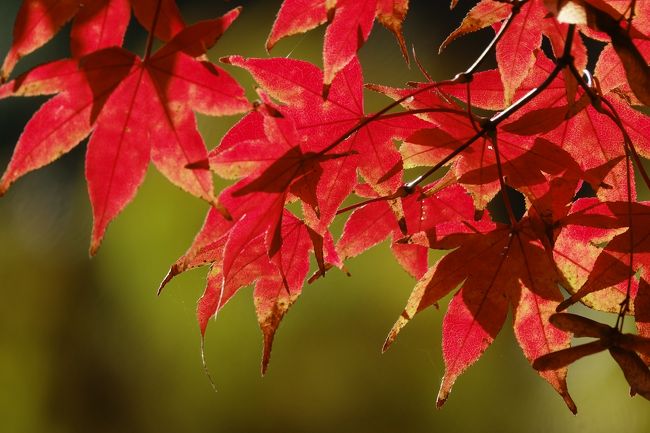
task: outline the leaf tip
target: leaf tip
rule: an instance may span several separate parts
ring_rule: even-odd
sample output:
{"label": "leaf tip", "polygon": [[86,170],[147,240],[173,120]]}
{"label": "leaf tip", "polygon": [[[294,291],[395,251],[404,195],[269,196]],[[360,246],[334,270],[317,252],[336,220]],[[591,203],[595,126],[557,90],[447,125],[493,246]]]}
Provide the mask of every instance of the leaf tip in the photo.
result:
{"label": "leaf tip", "polygon": [[265,48],[268,54],[269,53],[275,45],[277,41],[277,38],[272,38],[273,34],[270,34],[265,43]]}
{"label": "leaf tip", "polygon": [[331,83],[324,83],[322,91],[322,97],[324,101],[328,99],[329,94],[331,86]]}
{"label": "leaf tip", "polygon": [[458,375],[452,374],[450,376],[449,372],[445,372],[441,384],[436,400],[436,407],[439,409],[445,404],[451,392],[453,386]]}
{"label": "leaf tip", "polygon": [[220,18],[218,20],[222,21],[223,20],[227,21],[226,22],[226,28],[230,26],[235,19],[237,19],[241,12],[243,8],[244,7],[240,5],[236,7],[235,7],[227,12]]}
{"label": "leaf tip", "polygon": [[89,255],[91,258],[95,256],[97,253],[100,247],[101,241],[100,239],[93,239],[89,248]]}
{"label": "leaf tip", "polygon": [[202,159],[202,160],[191,162],[185,165],[184,169],[197,170],[209,170],[210,166],[209,159]]}
{"label": "leaf tip", "polygon": [[0,69],[0,84],[3,84],[7,82],[10,75],[13,69],[13,65],[17,62],[13,61],[10,57],[9,53],[5,59],[4,63]]}
{"label": "leaf tip", "polygon": [[261,375],[263,378],[266,374],[270,360],[270,351],[268,351],[268,353],[266,348],[264,348],[263,359],[262,357],[261,368]]}
{"label": "leaf tip", "polygon": [[269,364],[271,355],[271,344],[273,343],[267,343],[265,338],[263,353],[261,364],[261,376],[264,377],[268,369]]}
{"label": "leaf tip", "polygon": [[559,304],[556,308],[556,312],[559,313],[565,310],[576,302],[573,298],[574,297],[570,297]]}
{"label": "leaf tip", "polygon": [[394,341],[396,337],[391,334],[393,333],[389,333],[389,334],[384,342],[382,346],[381,351],[382,354],[388,351],[388,350]]}
{"label": "leaf tip", "polygon": [[230,222],[232,222],[234,219],[232,215],[226,207],[217,199],[211,199],[210,203],[224,219]]}
{"label": "leaf tip", "polygon": [[563,395],[562,396],[567,406],[572,413],[573,415],[577,415],[578,410],[576,404],[568,393],[567,393]]}
{"label": "leaf tip", "polygon": [[409,322],[410,318],[406,310],[404,310],[391,329],[388,334],[384,343],[382,347],[382,353],[385,353],[390,347],[396,339],[399,333],[404,326]]}
{"label": "leaf tip", "polygon": [[403,235],[407,235],[408,232],[406,219],[403,215],[398,221],[398,226],[400,230],[400,231]]}
{"label": "leaf tip", "polygon": [[451,41],[450,42],[450,37],[447,37],[440,45],[438,49],[438,55],[441,55],[442,53],[449,44]]}
{"label": "leaf tip", "polygon": [[173,264],[170,268],[168,272],[160,284],[157,291],[157,296],[160,296],[165,286],[179,273],[179,269],[177,265],[178,264]]}

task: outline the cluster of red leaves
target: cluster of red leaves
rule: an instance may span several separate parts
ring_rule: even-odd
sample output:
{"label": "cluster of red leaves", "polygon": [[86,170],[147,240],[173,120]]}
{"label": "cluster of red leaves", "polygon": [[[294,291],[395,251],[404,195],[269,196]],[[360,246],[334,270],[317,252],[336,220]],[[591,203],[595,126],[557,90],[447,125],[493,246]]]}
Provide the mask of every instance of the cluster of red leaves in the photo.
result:
{"label": "cluster of red leaves", "polygon": [[[257,81],[259,100],[249,104],[240,85],[204,55],[240,13],[236,8],[222,17],[186,26],[172,0],[24,0],[15,25],[13,44],[3,64],[2,77],[7,79],[19,58],[42,46],[71,18],[71,58],[42,65],[0,86],[0,97],[54,94],[28,122],[0,183],[2,194],[19,177],[56,159],[90,135],[86,157],[86,175],[94,219],[90,253],[96,252],[107,226],[136,194],[150,160],[171,182],[212,204],[203,227],[186,253],[173,264],[160,289],[177,274],[199,266],[210,265],[206,288],[196,310],[202,335],[212,317],[244,286],[254,284],[254,302],[264,338],[263,372],[267,367],[276,328],[308,280],[312,253],[318,268],[312,280],[390,237],[395,259],[419,281],[385,342],[385,350],[415,314],[453,293],[442,327],[445,370],[437,404],[445,402],[457,377],[479,358],[500,331],[511,309],[515,334],[525,356],[576,412],[566,384],[567,365],[583,356],[607,348],[622,369],[634,393],[650,396],[650,291],[647,268],[650,263],[650,204],[636,200],[635,172],[650,184],[640,159],[650,157],[650,119],[634,106],[650,105],[650,0],[480,0],[440,48],[468,33],[490,27],[497,35],[473,65],[450,81],[410,83],[406,89],[365,84],[356,52],[369,36],[375,18],[394,33],[407,60],[401,28],[408,9],[408,0],[284,0],[266,45],[269,50],[280,38],[306,31],[327,22],[323,53],[324,71],[307,62],[285,58],[256,59],[233,55],[221,61],[246,70]],[[246,113],[209,153],[197,130],[194,112],[215,115]],[[131,11],[151,35],[142,59],[121,47]],[[615,328],[572,315],[554,314],[579,301],[595,309],[618,313]],[[363,99],[364,86],[395,100],[378,113],[365,113]],[[484,209],[501,196],[508,222],[493,221]],[[526,199],[523,216],[517,217],[506,190],[515,189]],[[329,229],[336,216],[352,211],[337,242]],[[212,173],[235,182],[216,196],[212,184]],[[621,334],[624,317],[634,314],[638,335]],[[478,72],[481,62],[494,50],[499,69]],[[571,334],[599,338],[596,342],[570,348]],[[449,251],[438,262],[429,265],[429,249]],[[407,169],[423,166],[425,173],[409,182]],[[590,39],[606,44],[600,53],[586,50]],[[441,180],[425,183],[433,173],[447,170]],[[576,198],[585,188],[595,192],[591,198]],[[590,56],[596,56],[594,71],[585,71]],[[152,53],[154,37],[165,43]],[[357,204],[342,206],[355,195]],[[552,49],[541,49],[545,38]]]}

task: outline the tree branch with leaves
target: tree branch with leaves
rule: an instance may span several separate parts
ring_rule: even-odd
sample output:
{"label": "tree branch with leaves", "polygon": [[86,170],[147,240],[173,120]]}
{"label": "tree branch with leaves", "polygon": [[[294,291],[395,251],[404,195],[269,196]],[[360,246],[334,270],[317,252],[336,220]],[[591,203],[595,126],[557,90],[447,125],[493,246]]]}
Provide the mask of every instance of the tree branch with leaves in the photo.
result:
{"label": "tree branch with leaves", "polygon": [[[415,315],[453,293],[442,324],[445,371],[437,401],[439,407],[447,400],[455,380],[492,344],[511,310],[515,335],[528,362],[559,393],[572,412],[578,411],[566,385],[567,367],[579,358],[607,349],[621,368],[635,395],[650,396],[650,290],[648,285],[650,206],[637,198],[636,174],[650,187],[642,159],[650,157],[650,120],[639,107],[650,105],[650,1],[552,0],[480,0],[440,47],[447,50],[458,37],[489,28],[495,35],[469,67],[449,80],[434,82],[413,55],[426,80],[397,88],[365,83],[357,51],[366,43],[376,20],[393,32],[406,61],[410,61],[401,25],[408,12],[408,0],[284,0],[266,43],[268,51],[281,39],[326,24],[322,68],[294,58],[225,56],[220,62],[246,70],[257,83],[258,100],[248,101],[240,84],[205,55],[240,14],[239,7],[218,18],[187,25],[173,0],[98,0],[86,1],[24,0],[15,22],[13,43],[2,65],[0,98],[53,94],[28,122],[0,182],[2,194],[22,176],[53,161],[87,138],[86,177],[94,219],[90,252],[96,254],[109,224],[136,195],[150,161],[175,185],[210,204],[205,223],[186,253],[172,265],[158,292],[179,273],[204,265],[211,269],[196,311],[202,337],[210,321],[243,286],[254,285],[254,302],[264,341],[262,372],[268,368],[275,331],[306,283],[346,269],[345,262],[387,238],[397,262],[418,282],[386,340],[385,351]],[[12,78],[15,63],[50,40],[70,20],[72,57],[43,64]],[[195,112],[215,116],[241,114],[241,118],[209,152],[196,126]],[[131,15],[150,33],[142,57],[121,47]],[[613,314],[613,327],[564,311],[578,302]],[[375,114],[365,112],[363,95],[367,88],[393,99]],[[504,206],[505,220],[484,211],[495,201]],[[214,175],[233,181],[219,193],[213,190]],[[330,230],[337,217],[346,221],[338,240]],[[636,334],[623,333],[625,317],[635,318]],[[571,336],[597,338],[594,342],[571,347]],[[429,249],[447,251],[439,261],[429,264]],[[480,70],[490,56],[496,59],[497,69]],[[524,199],[521,210],[511,202],[513,191]],[[605,45],[599,51],[590,40]]]}

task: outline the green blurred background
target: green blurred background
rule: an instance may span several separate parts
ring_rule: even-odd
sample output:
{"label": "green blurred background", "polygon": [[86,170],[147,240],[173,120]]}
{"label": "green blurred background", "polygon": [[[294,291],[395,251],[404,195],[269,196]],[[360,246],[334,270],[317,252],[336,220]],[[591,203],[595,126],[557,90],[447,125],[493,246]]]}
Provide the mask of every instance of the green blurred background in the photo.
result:
{"label": "green blurred background", "polygon": [[[628,397],[628,387],[614,363],[604,353],[579,362],[571,370],[569,385],[580,412],[574,417],[546,383],[527,364],[508,325],[480,361],[459,379],[445,408],[436,411],[434,401],[443,371],[440,344],[441,311],[425,311],[408,327],[388,353],[379,354],[383,339],[402,309],[414,282],[392,261],[386,243],[349,263],[352,279],[335,272],[307,288],[279,328],[269,373],[260,378],[261,337],[254,314],[251,288],[243,289],[208,328],[205,355],[219,392],[214,392],[201,366],[198,329],[194,314],[196,300],[202,291],[205,270],[193,271],[174,280],[160,298],[154,294],[170,263],[183,253],[201,224],[208,205],[181,192],[152,169],[134,202],[111,225],[99,254],[90,261],[87,252],[92,217],[83,179],[84,144],[57,162],[18,181],[0,203],[0,433],[47,432],[433,432],[510,432],[529,431],[647,432],[650,426],[648,401]],[[406,40],[415,45],[423,64],[435,78],[448,78],[464,68],[483,48],[485,37],[476,34],[454,44],[442,57],[436,54],[438,44],[462,17],[467,5],[449,14],[448,3],[414,0],[405,26]],[[178,2],[188,22],[219,15],[240,3],[244,13],[210,53],[212,60],[234,52],[247,56],[267,56],[264,45],[280,0],[252,2]],[[366,82],[398,85],[421,76],[405,66],[392,35],[377,24],[367,45],[360,51]],[[45,98],[0,100],[0,164],[4,169],[24,124]],[[320,65],[322,29],[278,43],[272,55],[307,59]],[[43,61],[67,55],[67,29],[44,49],[20,62],[17,73]],[[7,52],[18,0],[2,0],[0,7],[0,56]],[[200,126],[210,149],[236,119],[201,118]],[[141,53],[146,35],[133,24],[126,46]],[[251,91],[252,83],[248,76],[228,67]],[[370,111],[386,101],[368,95]]]}

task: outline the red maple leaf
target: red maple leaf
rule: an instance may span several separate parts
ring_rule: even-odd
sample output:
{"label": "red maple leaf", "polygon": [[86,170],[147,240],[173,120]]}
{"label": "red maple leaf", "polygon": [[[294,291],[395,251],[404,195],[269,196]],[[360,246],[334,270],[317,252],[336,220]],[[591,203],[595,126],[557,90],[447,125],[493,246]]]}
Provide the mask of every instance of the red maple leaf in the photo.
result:
{"label": "red maple leaf", "polygon": [[[556,127],[567,115],[565,86],[561,79],[554,80],[540,97],[540,101],[533,101],[519,113],[513,115],[514,120],[505,122],[493,131],[479,131],[478,127],[485,120],[476,116],[474,122],[470,121],[463,106],[447,99],[451,95],[472,106],[476,103],[480,108],[497,109],[502,107],[503,90],[496,70],[476,74],[470,84],[469,101],[466,85],[441,83],[438,87],[420,93],[402,103],[408,109],[428,112],[418,115],[438,126],[419,130],[405,140],[400,150],[406,167],[436,166],[461,148],[461,154],[448,162],[458,180],[472,195],[477,209],[484,209],[500,188],[495,151],[499,151],[502,163],[502,173],[507,184],[525,193],[536,207],[541,197],[548,197],[551,176],[557,186],[560,181],[565,183],[561,200],[557,188],[552,203],[543,204],[544,209],[560,208],[570,202],[581,180],[587,180],[596,191],[602,182],[599,173],[586,173],[569,153],[547,140],[535,138],[536,134]],[[556,104],[559,99],[565,103],[559,110],[560,120],[553,121],[548,114],[526,117],[527,112],[548,103]],[[410,89],[397,89],[375,86],[374,88],[396,99],[405,97],[414,91]],[[526,79],[516,94],[519,98],[539,84],[537,75]],[[533,70],[536,74],[548,73],[552,68],[548,59],[538,61]],[[424,90],[433,86],[429,83],[418,83],[416,89]],[[472,139],[472,145],[463,148]]]}
{"label": "red maple leaf", "polygon": [[561,229],[556,242],[556,261],[560,269],[564,270],[573,286],[574,292],[562,305],[562,309],[584,298],[585,302],[595,308],[607,311],[618,312],[627,294],[633,299],[637,296],[638,281],[634,276],[635,271],[644,271],[650,264],[650,235],[649,226],[650,209],[647,203],[610,202],[600,203],[592,199],[576,201],[571,213],[561,221]]}
{"label": "red maple leaf", "polygon": [[[535,63],[536,52],[541,46],[543,35],[548,38],[556,56],[559,57],[563,52],[568,26],[553,19],[547,18],[548,11],[542,0],[531,0],[513,5],[507,3],[493,0],[483,0],[471,9],[459,27],[447,37],[439,49],[442,50],[458,37],[485,28],[494,26],[498,33],[501,25],[507,24],[507,28],[496,44],[496,55],[506,103],[510,104],[514,99],[515,94],[529,74]],[[571,47],[571,51],[576,67],[581,70],[587,66],[587,56],[585,44],[577,37]],[[565,75],[570,101],[576,89],[576,84],[567,71]]]}
{"label": "red maple leaf", "polygon": [[[357,256],[390,236],[392,237],[391,248],[396,259],[411,275],[418,279],[422,278],[428,267],[428,249],[420,245],[399,242],[404,236],[403,230],[392,206],[386,201],[382,200],[368,204],[354,211],[347,220],[341,237],[336,247],[341,260]],[[457,185],[444,188],[440,191],[441,185],[433,184],[426,188],[420,189],[400,200],[404,215],[406,233],[411,234],[426,230],[432,229],[439,223],[473,218],[474,208],[470,200],[465,199],[462,189]]]}
{"label": "red maple leaf", "polygon": [[[201,334],[205,335],[209,320],[243,287],[255,283],[254,298],[258,321],[264,337],[264,347],[262,363],[262,373],[266,371],[270,358],[272,345],[276,330],[285,314],[301,293],[302,287],[309,270],[309,256],[315,245],[322,250],[324,244],[316,242],[312,231],[290,212],[284,210],[280,230],[282,242],[274,260],[269,259],[264,240],[265,233],[259,233],[247,241],[227,269],[223,265],[224,253],[229,237],[233,235],[233,223],[213,208],[209,212],[202,228],[187,252],[175,262],[159,288],[159,293],[173,277],[190,269],[209,264],[210,268],[204,293],[198,303],[197,314]],[[327,238],[325,246],[326,258],[329,262],[338,263],[331,238]]]}
{"label": "red maple leaf", "polygon": [[[217,168],[221,165],[228,165],[234,177],[244,177],[240,181],[220,193],[219,202],[234,212],[228,214],[237,221],[229,232],[221,264],[224,274],[228,275],[232,267],[252,240],[263,236],[268,257],[277,264],[286,285],[286,274],[280,252],[283,244],[282,223],[285,204],[296,197],[315,212],[319,209],[321,200],[315,193],[322,176],[328,169],[326,162],[348,156],[325,150],[320,152],[314,151],[314,145],[298,135],[293,120],[283,114],[280,110],[264,93],[259,93],[264,102],[232,129],[223,148],[219,147],[210,158]],[[322,257],[323,242],[322,235],[310,231],[314,244],[318,245],[316,255]],[[204,171],[203,160],[190,165],[197,172]],[[320,272],[325,272],[323,260],[319,260]],[[250,126],[250,135],[240,125]],[[237,136],[238,140],[234,141],[232,136]]]}
{"label": "red maple leaf", "polygon": [[[593,17],[593,27],[606,34],[610,44],[604,52],[607,65],[605,69],[610,69],[608,76],[612,81],[622,84],[629,89],[631,94],[644,105],[650,104],[650,68],[647,61],[650,56],[650,46],[647,41],[650,34],[650,8],[646,2],[636,2],[624,4],[624,2],[607,2],[593,0],[589,2],[588,11]],[[611,53],[616,53],[616,59]],[[611,74],[613,68],[615,73]]]}
{"label": "red maple leaf", "polygon": [[408,9],[408,0],[339,0],[335,2],[328,0],[284,0],[266,44],[268,51],[283,37],[305,32],[314,28],[330,20],[326,33],[323,52],[324,76],[322,81],[325,85],[324,93],[327,94],[329,86],[333,81],[335,76],[356,56],[356,51],[368,40],[375,18],[395,34],[404,58],[408,60],[406,45],[402,33],[402,24]]}
{"label": "red maple leaf", "polygon": [[[410,241],[437,249],[454,249],[431,268],[415,287],[405,309],[389,334],[384,349],[392,343],[399,332],[415,314],[434,304],[459,286],[449,305],[443,323],[443,353],[446,369],[437,400],[439,406],[445,402],[457,377],[479,358],[492,342],[505,322],[509,306],[513,308],[515,335],[529,362],[543,355],[569,346],[569,336],[548,324],[548,318],[563,299],[557,284],[562,281],[548,252],[548,245],[535,231],[530,219],[524,218],[513,227],[498,225],[486,220],[443,223],[431,230],[414,235]],[[560,393],[569,408],[575,413],[576,407],[568,393],[566,382],[566,368],[543,372],[542,376]]]}
{"label": "red maple leaf", "polygon": [[[564,76],[558,75],[541,94],[499,126],[497,136],[505,139],[504,153],[510,142],[523,149],[528,137],[543,137],[566,152],[580,165],[580,169],[591,174],[590,182],[602,200],[622,200],[627,198],[627,178],[625,164],[625,147],[623,135],[618,125],[600,109],[591,105],[588,95],[578,92],[578,101],[568,102]],[[477,132],[461,116],[435,113],[427,113],[427,119],[443,128],[447,139],[434,139],[439,145],[434,148],[430,146],[408,145],[403,147],[406,164],[425,163],[429,165],[438,158],[442,159],[450,148],[457,147]],[[442,91],[476,107],[492,110],[503,108],[500,98],[503,90],[496,78],[496,70],[477,73],[470,85],[469,101],[465,85],[441,86]],[[650,125],[647,117],[631,108],[615,95],[610,93],[606,99],[615,109],[637,152],[644,157],[650,156],[648,136]],[[535,65],[514,96],[518,99],[542,83],[554,68],[553,64],[543,53],[538,52]],[[441,104],[434,94],[422,93],[404,105],[411,109],[431,108]],[[409,89],[389,92],[392,97],[404,96]],[[471,148],[490,145],[478,141]],[[414,138],[427,141],[422,132]],[[497,185],[493,184],[491,194],[495,193]],[[598,188],[602,184],[608,188]]]}
{"label": "red maple leaf", "polygon": [[174,0],[86,0],[82,2],[78,0],[23,0],[14,25],[12,46],[4,60],[0,74],[2,80],[8,78],[20,58],[36,50],[53,38],[65,23],[73,19],[70,38],[73,57],[79,57],[110,46],[121,46],[130,20],[130,7],[140,23],[149,31],[155,28],[155,36],[164,41],[168,41],[185,26]]}
{"label": "red maple leaf", "polygon": [[0,94],[36,94],[60,92],[38,111],[26,126],[0,184],[0,191],[4,192],[17,178],[56,159],[91,133],[86,158],[86,174],[94,219],[90,254],[96,252],[108,224],[134,196],[143,179],[150,160],[173,182],[190,193],[216,204],[210,173],[189,170],[184,167],[194,161],[207,158],[207,151],[197,130],[193,110],[210,115],[236,114],[249,108],[241,88],[227,73],[208,62],[196,59],[215,43],[240,12],[236,8],[222,18],[200,22],[181,31],[155,53],[143,60],[120,47],[108,48],[81,58],[77,69],[74,61],[65,61],[43,66],[5,85]]}
{"label": "red maple leaf", "polygon": [[[306,221],[320,232],[329,226],[343,200],[350,194],[355,183],[357,170],[376,192],[382,195],[393,194],[402,184],[402,161],[393,141],[409,135],[428,124],[413,116],[402,113],[368,121],[372,115],[364,113],[363,96],[363,80],[359,63],[355,58],[333,81],[328,99],[324,101],[319,93],[323,75],[317,67],[306,62],[283,58],[263,59],[246,59],[234,56],[227,59],[230,63],[246,68],[264,90],[284,104],[282,114],[294,121],[298,140],[308,143],[310,150],[319,152],[332,146],[332,152],[339,153],[342,157],[328,162],[315,192],[319,199],[318,216],[307,209]],[[254,136],[259,133],[252,129],[250,133]]]}
{"label": "red maple leaf", "polygon": [[[318,269],[314,277],[388,238],[397,261],[419,281],[385,342],[386,349],[415,314],[454,293],[443,321],[444,374],[437,405],[444,404],[457,378],[478,359],[496,337],[511,309],[515,334],[525,356],[576,412],[566,384],[567,364],[606,348],[620,366],[633,391],[650,397],[650,346],[650,289],[647,272],[650,261],[650,206],[636,199],[635,169],[650,187],[650,180],[639,157],[650,157],[650,124],[646,115],[632,106],[650,103],[650,1],[563,0],[476,1],[461,24],[442,44],[443,49],[460,36],[489,27],[496,33],[484,53],[453,79],[435,83],[418,63],[428,83],[410,83],[408,88],[365,85],[394,99],[376,114],[365,113],[363,74],[356,52],[366,42],[376,19],[394,33],[408,62],[402,28],[409,0],[284,0],[266,45],[269,50],[279,39],[326,24],[322,70],[307,62],[283,58],[256,59],[233,55],[223,61],[247,70],[257,82],[261,101],[249,105],[240,86],[224,71],[207,61],[205,54],[239,14],[238,8],[220,18],[185,26],[174,0],[24,0],[14,27],[14,40],[0,72],[3,82],[21,57],[41,47],[71,20],[71,58],[39,66],[0,87],[0,97],[53,95],[27,124],[0,184],[0,195],[20,176],[51,162],[89,136],[85,170],[94,217],[91,254],[97,250],[108,224],[134,197],[151,160],[174,184],[211,203],[204,225],[187,252],[173,264],[161,287],[178,274],[205,264],[211,268],[196,312],[202,337],[209,322],[243,286],[254,285],[254,302],[264,341],[262,372],[267,368],[275,333],[283,317],[302,291],[313,253]],[[209,153],[196,127],[195,112],[224,115],[247,112]],[[131,13],[151,33],[142,59],[121,47]],[[580,301],[592,308],[618,313],[615,328],[569,314],[552,314]],[[496,224],[484,210],[490,201],[498,205],[500,191],[510,224]],[[336,215],[353,210],[336,245],[329,231]],[[215,198],[212,171],[235,182]],[[508,199],[510,187],[524,194],[521,219]],[[639,337],[621,333],[627,314],[634,315]],[[598,338],[594,342],[569,348],[570,334]],[[477,71],[494,50],[496,70]],[[583,37],[605,44],[592,73],[596,50]],[[427,170],[411,182],[404,180],[404,169]],[[448,251],[429,268],[429,249]],[[442,180],[425,183],[437,170],[447,170]],[[341,208],[353,192],[364,201]],[[155,37],[165,42],[155,53],[152,49]],[[596,198],[575,198],[592,191]],[[563,301],[561,287],[571,294]]]}

